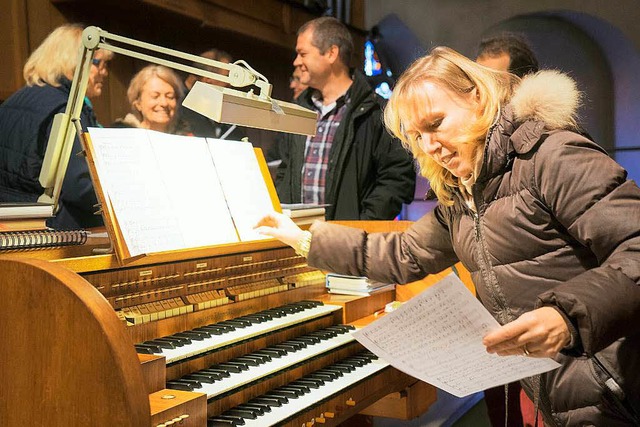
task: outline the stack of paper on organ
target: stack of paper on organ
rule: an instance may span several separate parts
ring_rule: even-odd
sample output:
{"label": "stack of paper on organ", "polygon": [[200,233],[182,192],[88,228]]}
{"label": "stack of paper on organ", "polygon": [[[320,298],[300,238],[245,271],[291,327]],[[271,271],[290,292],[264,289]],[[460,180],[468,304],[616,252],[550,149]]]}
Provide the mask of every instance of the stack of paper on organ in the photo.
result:
{"label": "stack of paper on organ", "polygon": [[42,203],[18,203],[6,202],[0,204],[0,232],[5,231],[46,230],[46,219],[53,216],[53,205]]}
{"label": "stack of paper on organ", "polygon": [[391,284],[372,281],[365,277],[352,276],[330,273],[326,275],[326,286],[329,293],[335,294],[356,295],[367,296],[376,293],[395,289],[395,284]]}
{"label": "stack of paper on organ", "polygon": [[120,259],[129,259],[141,254],[264,239],[252,228],[264,214],[280,208],[271,182],[267,183],[265,174],[250,143],[244,142],[171,135],[144,129],[116,129],[90,128],[86,143],[89,162],[99,199],[105,212],[107,226],[117,239],[116,251]]}

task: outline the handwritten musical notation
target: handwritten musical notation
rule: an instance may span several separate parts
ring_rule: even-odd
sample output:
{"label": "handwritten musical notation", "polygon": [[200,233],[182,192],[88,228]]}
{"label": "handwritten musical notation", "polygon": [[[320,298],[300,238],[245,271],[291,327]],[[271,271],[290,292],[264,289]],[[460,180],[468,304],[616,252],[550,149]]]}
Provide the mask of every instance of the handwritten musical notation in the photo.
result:
{"label": "handwritten musical notation", "polygon": [[451,274],[436,284],[410,300],[397,309],[353,334],[360,343],[396,368],[416,378],[431,384],[456,396],[461,397],[496,386],[555,369],[561,365],[550,359],[509,356],[505,357],[487,353],[481,339],[490,331],[499,327],[498,323],[455,275]]}

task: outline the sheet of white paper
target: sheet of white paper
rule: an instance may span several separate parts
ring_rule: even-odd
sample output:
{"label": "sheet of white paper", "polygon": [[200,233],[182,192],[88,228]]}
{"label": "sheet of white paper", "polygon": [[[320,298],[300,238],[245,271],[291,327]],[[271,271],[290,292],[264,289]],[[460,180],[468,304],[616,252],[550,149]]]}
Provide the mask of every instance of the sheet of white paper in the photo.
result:
{"label": "sheet of white paper", "polygon": [[172,135],[149,131],[149,137],[157,162],[162,173],[163,185],[171,202],[171,206],[186,247],[193,247],[238,242],[239,240],[212,160],[205,139],[193,137]]}
{"label": "sheet of white paper", "polygon": [[96,167],[100,176],[103,188],[117,213],[117,218],[131,256],[185,247],[176,219],[170,207],[171,203],[164,188],[161,184],[162,176],[157,164],[145,129],[115,129],[90,128],[89,132],[94,147]]}
{"label": "sheet of white paper", "polygon": [[561,365],[550,359],[510,356],[504,357],[487,353],[481,338],[490,331],[500,327],[498,323],[455,275],[451,274],[435,285],[409,300],[396,310],[373,322],[364,328],[353,333],[354,337],[368,349],[398,369],[416,378],[426,382],[456,396],[461,397],[496,386],[555,369]]}
{"label": "sheet of white paper", "polygon": [[260,240],[268,237],[257,233],[253,228],[264,215],[273,211],[273,205],[251,143],[207,138],[208,145],[219,176],[225,196],[241,241]]}

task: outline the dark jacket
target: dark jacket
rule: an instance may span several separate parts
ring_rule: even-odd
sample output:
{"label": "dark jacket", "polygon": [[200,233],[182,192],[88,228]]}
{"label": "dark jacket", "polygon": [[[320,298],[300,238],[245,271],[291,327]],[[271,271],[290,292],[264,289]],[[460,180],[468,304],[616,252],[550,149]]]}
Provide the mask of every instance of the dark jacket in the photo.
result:
{"label": "dark jacket", "polygon": [[[384,127],[381,115],[382,111],[379,99],[371,89],[361,73],[356,72],[349,92],[350,102],[336,133],[329,157],[325,190],[325,203],[330,205],[326,210],[326,220],[392,219],[400,213],[403,203],[410,203],[413,199],[415,187],[415,172],[411,156],[398,141],[392,138]],[[301,203],[301,175],[305,159],[306,136],[285,135],[280,151],[283,157],[276,176],[276,188],[281,203]],[[304,107],[313,109],[311,98],[312,90],[305,90],[297,100]]]}
{"label": "dark jacket", "polygon": [[[71,83],[66,79],[59,87],[47,86],[24,87],[7,99],[0,107],[0,202],[35,202],[44,191],[39,183],[39,175],[55,113],[64,112],[68,99]],[[76,137],[61,191],[59,204],[60,208],[55,217],[48,221],[49,226],[61,229],[68,229],[98,226],[102,224],[102,218],[93,214],[97,201],[85,158],[77,155],[82,149],[78,138]],[[91,107],[86,102],[82,108],[80,119],[84,130],[89,126],[97,126],[97,121]]]}
{"label": "dark jacket", "polygon": [[[471,273],[479,298],[501,324],[513,321],[522,314],[541,306],[553,306],[565,316],[573,335],[572,343],[555,358],[563,367],[536,378],[522,381],[524,389],[532,399],[538,398],[547,425],[587,425],[604,426],[637,425],[640,412],[640,224],[640,190],[634,182],[626,179],[626,171],[606,155],[600,147],[577,133],[562,129],[567,125],[555,108],[567,90],[562,74],[550,79],[544,72],[524,80],[514,96],[518,101],[505,108],[487,143],[481,171],[472,189],[477,211],[477,216],[459,199],[453,207],[439,206],[418,221],[405,233],[365,235],[362,231],[341,229],[337,234],[330,223],[314,225],[309,263],[315,267],[347,274],[364,275],[376,280],[407,283],[439,271],[460,260]],[[542,117],[554,118],[555,124],[541,121]]]}

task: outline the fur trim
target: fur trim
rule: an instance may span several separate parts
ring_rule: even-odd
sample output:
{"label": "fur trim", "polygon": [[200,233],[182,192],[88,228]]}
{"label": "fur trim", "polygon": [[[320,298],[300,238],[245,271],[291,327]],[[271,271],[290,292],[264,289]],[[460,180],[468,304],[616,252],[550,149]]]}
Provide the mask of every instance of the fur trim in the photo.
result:
{"label": "fur trim", "polygon": [[531,75],[525,76],[517,88],[510,102],[514,109],[515,116],[518,121],[535,120],[545,122],[548,129],[577,128],[577,111],[581,103],[582,96],[574,80],[567,75],[555,70],[544,70]]}

